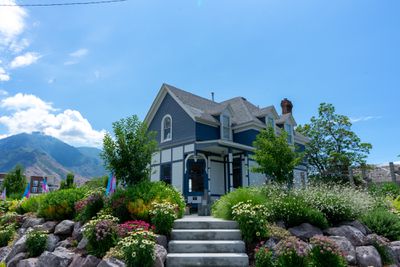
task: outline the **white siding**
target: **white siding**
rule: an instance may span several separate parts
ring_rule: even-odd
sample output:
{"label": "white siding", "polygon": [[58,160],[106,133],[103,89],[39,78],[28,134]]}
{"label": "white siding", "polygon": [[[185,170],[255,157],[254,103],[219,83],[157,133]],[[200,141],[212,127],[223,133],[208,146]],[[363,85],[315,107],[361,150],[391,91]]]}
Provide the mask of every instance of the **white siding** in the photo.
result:
{"label": "white siding", "polygon": [[249,174],[250,182],[250,186],[259,185],[261,185],[265,183],[265,175],[260,173],[255,173],[251,171],[252,167],[256,166],[258,164],[254,161],[250,160],[249,163],[250,172]]}
{"label": "white siding", "polygon": [[216,194],[221,195],[225,194],[224,181],[224,165],[223,163],[211,161],[211,165],[210,176],[211,177],[210,184],[211,194]]}
{"label": "white siding", "polygon": [[173,157],[173,161],[180,160],[184,159],[183,158],[183,147],[181,146],[179,147],[177,147],[173,148],[173,153],[172,151]]}
{"label": "white siding", "polygon": [[184,148],[184,152],[186,153],[195,151],[194,150],[194,144],[188,144],[190,145],[185,145]]}
{"label": "white siding", "polygon": [[161,162],[163,163],[170,162],[171,160],[171,149],[164,149],[166,150],[162,150],[161,157]]}
{"label": "white siding", "polygon": [[157,152],[152,155],[152,159],[151,164],[159,164],[160,162],[160,152]]}
{"label": "white siding", "polygon": [[172,164],[172,184],[175,188],[181,192],[183,192],[183,162],[177,162]]}
{"label": "white siding", "polygon": [[159,181],[160,177],[160,166],[153,166],[151,169],[151,181]]}

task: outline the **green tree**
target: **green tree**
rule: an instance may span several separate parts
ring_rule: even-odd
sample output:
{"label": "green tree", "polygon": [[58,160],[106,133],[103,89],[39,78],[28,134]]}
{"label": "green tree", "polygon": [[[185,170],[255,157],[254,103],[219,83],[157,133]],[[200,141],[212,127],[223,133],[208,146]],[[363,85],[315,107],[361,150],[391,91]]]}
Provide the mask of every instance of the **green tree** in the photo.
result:
{"label": "green tree", "polygon": [[139,120],[137,116],[132,116],[113,123],[113,130],[115,138],[112,138],[110,134],[106,134],[103,140],[103,150],[101,154],[107,169],[115,174],[117,178],[127,185],[135,184],[143,180],[149,179],[151,158],[153,153],[157,150],[157,143],[155,139],[156,133],[147,131],[147,125]]}
{"label": "green tree", "polygon": [[267,129],[260,132],[253,144],[255,150],[253,158],[258,164],[258,166],[254,167],[253,171],[265,174],[269,177],[278,182],[283,182],[291,185],[293,181],[293,170],[302,160],[301,154],[296,152],[293,146],[289,145],[287,141],[287,134],[284,130],[280,135],[276,135],[272,127],[268,127]]}
{"label": "green tree", "polygon": [[4,182],[3,180],[1,191],[5,188],[6,188],[7,197],[8,196],[12,196],[18,198],[22,197],[22,195],[26,187],[27,183],[26,177],[24,174],[24,169],[22,165],[18,164],[17,164],[14,169],[9,172],[5,177]]}
{"label": "green tree", "polygon": [[71,172],[67,174],[66,180],[62,181],[61,180],[60,189],[66,189],[73,188],[75,187],[74,182],[74,174]]}
{"label": "green tree", "polygon": [[372,145],[368,143],[362,143],[360,139],[351,129],[352,124],[350,120],[347,116],[336,114],[333,104],[321,103],[318,112],[318,117],[312,117],[310,123],[298,127],[296,130],[309,138],[310,140],[306,147],[305,154],[307,160],[310,166],[310,173],[315,179],[340,182],[341,181],[348,181],[349,167],[355,165],[365,165],[367,156],[372,148]]}

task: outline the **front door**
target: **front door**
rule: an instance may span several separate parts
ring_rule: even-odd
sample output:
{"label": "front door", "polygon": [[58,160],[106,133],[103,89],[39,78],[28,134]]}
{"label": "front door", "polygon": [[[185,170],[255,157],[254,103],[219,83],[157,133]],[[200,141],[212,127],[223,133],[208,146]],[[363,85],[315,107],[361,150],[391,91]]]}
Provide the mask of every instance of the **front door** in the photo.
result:
{"label": "front door", "polygon": [[187,162],[187,170],[185,176],[185,192],[186,196],[203,196],[204,192],[208,188],[205,159],[199,159],[196,161],[193,159],[189,159]]}

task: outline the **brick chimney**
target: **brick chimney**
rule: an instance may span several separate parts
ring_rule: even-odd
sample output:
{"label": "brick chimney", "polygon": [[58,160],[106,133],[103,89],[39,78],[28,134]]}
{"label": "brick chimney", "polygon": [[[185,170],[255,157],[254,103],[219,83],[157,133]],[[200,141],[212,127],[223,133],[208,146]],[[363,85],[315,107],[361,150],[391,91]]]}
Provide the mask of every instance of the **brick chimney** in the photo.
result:
{"label": "brick chimney", "polygon": [[293,105],[291,101],[286,98],[284,98],[281,102],[282,114],[292,113]]}

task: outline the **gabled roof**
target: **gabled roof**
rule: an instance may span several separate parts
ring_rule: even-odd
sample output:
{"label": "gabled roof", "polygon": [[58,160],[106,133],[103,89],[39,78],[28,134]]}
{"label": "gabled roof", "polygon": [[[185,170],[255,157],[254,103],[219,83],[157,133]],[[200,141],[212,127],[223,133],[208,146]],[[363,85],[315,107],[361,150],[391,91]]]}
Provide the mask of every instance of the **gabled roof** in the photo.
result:
{"label": "gabled roof", "polygon": [[287,113],[282,115],[281,115],[277,121],[276,119],[276,124],[283,124],[288,121],[293,125],[297,125],[296,121],[295,121],[293,116],[292,113]]}
{"label": "gabled roof", "polygon": [[234,126],[247,125],[254,125],[259,127],[263,127],[266,125],[259,119],[271,113],[276,118],[278,118],[277,122],[287,117],[284,115],[280,117],[273,106],[269,106],[264,108],[260,108],[254,105],[242,97],[236,97],[219,103],[193,94],[175,87],[167,84],[163,84],[146,117],[144,122],[150,123],[159,107],[166,94],[169,93],[171,96],[193,120],[210,125],[217,126],[220,124],[218,117],[224,110],[228,109],[232,116],[231,120]]}

